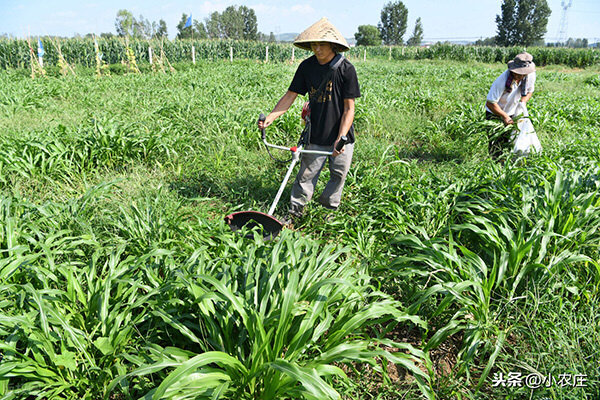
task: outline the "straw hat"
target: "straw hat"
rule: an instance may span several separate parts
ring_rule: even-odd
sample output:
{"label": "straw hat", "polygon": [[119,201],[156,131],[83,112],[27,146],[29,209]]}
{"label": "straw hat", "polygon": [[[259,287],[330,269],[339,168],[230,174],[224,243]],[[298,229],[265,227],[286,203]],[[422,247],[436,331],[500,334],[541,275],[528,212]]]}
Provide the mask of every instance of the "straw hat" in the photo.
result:
{"label": "straw hat", "polygon": [[298,36],[294,41],[294,45],[305,50],[311,50],[311,42],[328,42],[336,45],[339,49],[339,51],[345,51],[349,50],[349,46],[346,40],[336,27],[324,17],[299,34]]}
{"label": "straw hat", "polygon": [[526,52],[522,52],[515,56],[513,60],[508,62],[508,68],[509,70],[518,74],[525,75],[529,74],[535,71],[535,65],[533,62],[533,56]]}

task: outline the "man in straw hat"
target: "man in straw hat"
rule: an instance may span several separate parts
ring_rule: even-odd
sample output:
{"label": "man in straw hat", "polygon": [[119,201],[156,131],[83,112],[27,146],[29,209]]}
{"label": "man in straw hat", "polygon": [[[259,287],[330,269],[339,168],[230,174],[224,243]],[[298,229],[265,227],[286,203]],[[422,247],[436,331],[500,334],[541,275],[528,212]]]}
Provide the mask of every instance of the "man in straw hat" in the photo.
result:
{"label": "man in straw hat", "polygon": [[[486,107],[486,119],[502,119],[505,125],[514,124],[513,118],[519,102],[526,103],[531,97],[534,91],[536,77],[535,70],[535,66],[532,55],[525,52],[516,55],[514,59],[508,63],[508,69],[501,74],[493,83],[487,96]],[[510,137],[508,133],[504,135],[496,138],[490,137],[488,147],[490,155],[494,160],[501,155],[503,150],[510,142]]]}
{"label": "man in straw hat", "polygon": [[[259,121],[259,128],[267,127],[278,117],[287,111],[299,95],[309,94],[309,103],[310,133],[305,148],[322,151],[333,151],[333,156],[303,154],[299,171],[292,188],[291,198],[290,217],[295,218],[301,216],[305,205],[312,197],[316,183],[326,161],[329,161],[330,178],[319,198],[319,203],[330,210],[338,209],[344,184],[352,159],[355,138],[353,126],[355,99],[361,95],[355,68],[348,60],[338,55],[339,52],[348,51],[349,47],[344,37],[326,18],[322,18],[299,35],[294,41],[294,45],[300,48],[313,51],[314,55],[304,60],[299,66],[287,91],[279,101],[263,123]],[[334,149],[342,136],[347,136],[348,142],[340,152]]]}

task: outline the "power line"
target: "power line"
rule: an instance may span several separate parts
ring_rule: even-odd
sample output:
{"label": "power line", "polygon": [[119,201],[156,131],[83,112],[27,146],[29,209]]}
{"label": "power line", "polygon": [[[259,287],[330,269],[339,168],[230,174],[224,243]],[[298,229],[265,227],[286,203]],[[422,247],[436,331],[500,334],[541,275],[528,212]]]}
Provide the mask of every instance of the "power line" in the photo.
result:
{"label": "power line", "polygon": [[476,39],[480,39],[484,37],[480,35],[481,36],[465,37],[448,37],[428,38],[426,37],[422,40],[461,40]]}
{"label": "power line", "polygon": [[594,11],[578,10],[571,10],[571,12],[577,13],[594,14],[600,14],[600,11]]}

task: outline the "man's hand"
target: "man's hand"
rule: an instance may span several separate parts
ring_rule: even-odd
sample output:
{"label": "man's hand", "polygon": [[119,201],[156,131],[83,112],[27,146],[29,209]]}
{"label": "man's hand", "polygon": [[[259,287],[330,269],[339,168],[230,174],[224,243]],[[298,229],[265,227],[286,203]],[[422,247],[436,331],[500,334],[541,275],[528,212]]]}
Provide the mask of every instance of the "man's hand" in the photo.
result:
{"label": "man's hand", "polygon": [[274,119],[269,117],[273,114],[269,114],[265,119],[264,121],[259,120],[258,123],[259,130],[260,129],[264,129],[272,124],[272,123]]}
{"label": "man's hand", "polygon": [[258,126],[261,130],[271,125],[275,119],[286,112],[291,106],[298,95],[299,94],[288,90],[282,97],[276,105],[272,112],[267,116],[264,122],[258,120]]}
{"label": "man's hand", "polygon": [[340,143],[341,138],[338,138],[335,142],[333,147],[333,151],[332,156],[335,157],[343,153],[344,151],[344,147],[341,147],[343,148],[339,151],[335,149],[337,148],[339,141]]}

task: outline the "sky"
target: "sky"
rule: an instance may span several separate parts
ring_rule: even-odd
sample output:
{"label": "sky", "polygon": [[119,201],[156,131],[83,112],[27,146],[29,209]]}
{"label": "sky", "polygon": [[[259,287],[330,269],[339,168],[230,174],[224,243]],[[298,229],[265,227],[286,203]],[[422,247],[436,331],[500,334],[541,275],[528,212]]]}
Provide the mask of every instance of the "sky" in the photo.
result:
{"label": "sky", "polygon": [[[165,20],[170,39],[177,34],[176,24],[181,20],[182,13],[192,14],[193,18],[202,22],[213,11],[221,12],[229,5],[244,5],[254,9],[257,16],[258,30],[266,34],[298,33],[322,17],[326,17],[348,38],[353,38],[359,25],[375,25],[379,22],[381,9],[389,0],[362,1],[356,0],[208,0],[204,1],[174,0],[108,0],[104,1],[66,0],[0,0],[0,33],[22,38],[28,36],[53,35],[69,37],[79,34],[110,32],[115,33],[114,23],[118,9],[127,9],[137,17],[141,16],[151,21]],[[413,30],[416,18],[421,17],[425,41],[452,40],[473,40],[494,36],[496,32],[495,16],[500,13],[501,0],[402,0],[408,10],[408,26],[404,39],[407,40]],[[600,0],[572,0],[572,4],[567,13],[567,37],[586,38],[592,43],[600,41]],[[552,11],[547,28],[546,41],[555,41],[559,35],[563,11],[560,3],[569,3],[563,0],[547,0]]]}

